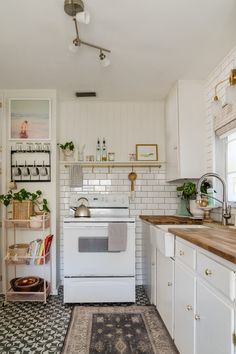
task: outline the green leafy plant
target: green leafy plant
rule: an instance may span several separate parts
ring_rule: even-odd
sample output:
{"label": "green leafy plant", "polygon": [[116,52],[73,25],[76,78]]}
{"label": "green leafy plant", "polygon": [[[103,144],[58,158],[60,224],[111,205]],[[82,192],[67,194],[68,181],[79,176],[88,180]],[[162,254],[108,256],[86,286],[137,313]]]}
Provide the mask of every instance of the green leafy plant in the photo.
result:
{"label": "green leafy plant", "polygon": [[75,148],[74,144],[71,140],[70,142],[66,142],[65,144],[60,144],[60,143],[58,144],[61,149],[64,150],[69,150],[73,151]]}
{"label": "green leafy plant", "polygon": [[196,189],[196,185],[192,182],[186,182],[181,186],[177,187],[177,191],[180,192],[180,196],[184,199],[195,199],[196,197],[197,192]]}
{"label": "green leafy plant", "polygon": [[12,200],[20,201],[21,202],[25,200],[29,200],[33,202],[33,204],[37,206],[40,211],[46,212],[50,212],[47,199],[43,198],[42,200],[42,193],[39,189],[38,191],[32,193],[23,189],[22,189],[17,192],[13,193],[11,190],[7,192],[7,194],[0,195],[0,202],[4,204],[7,207],[9,205]]}

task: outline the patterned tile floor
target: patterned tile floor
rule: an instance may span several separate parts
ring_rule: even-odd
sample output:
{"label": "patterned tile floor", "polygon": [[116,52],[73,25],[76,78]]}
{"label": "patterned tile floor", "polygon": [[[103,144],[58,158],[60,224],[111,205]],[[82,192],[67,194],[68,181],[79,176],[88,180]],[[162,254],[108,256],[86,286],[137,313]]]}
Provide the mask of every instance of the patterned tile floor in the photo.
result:
{"label": "patterned tile floor", "polygon": [[[58,296],[50,296],[47,305],[45,306],[41,303],[10,303],[5,306],[1,306],[3,303],[3,298],[0,299],[0,323],[0,354],[7,354],[13,353],[18,354],[59,354],[61,351],[70,321],[73,305],[63,304],[63,289],[61,286]],[[136,286],[136,305],[148,305],[149,303],[142,286]],[[111,304],[103,304],[103,306],[111,306]],[[122,304],[114,304],[116,307]],[[92,306],[96,306],[99,304],[92,304]]]}

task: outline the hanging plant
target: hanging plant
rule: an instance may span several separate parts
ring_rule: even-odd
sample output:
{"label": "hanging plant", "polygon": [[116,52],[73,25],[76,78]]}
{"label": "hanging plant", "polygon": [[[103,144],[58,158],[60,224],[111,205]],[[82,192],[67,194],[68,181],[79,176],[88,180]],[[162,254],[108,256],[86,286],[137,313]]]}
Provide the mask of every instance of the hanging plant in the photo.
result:
{"label": "hanging plant", "polygon": [[10,203],[13,200],[21,202],[24,201],[32,201],[33,204],[36,205],[41,212],[50,212],[47,199],[43,198],[42,200],[42,193],[40,190],[36,190],[38,191],[32,193],[24,189],[22,189],[17,192],[13,193],[12,190],[8,191],[5,195],[0,195],[0,202],[7,207]]}

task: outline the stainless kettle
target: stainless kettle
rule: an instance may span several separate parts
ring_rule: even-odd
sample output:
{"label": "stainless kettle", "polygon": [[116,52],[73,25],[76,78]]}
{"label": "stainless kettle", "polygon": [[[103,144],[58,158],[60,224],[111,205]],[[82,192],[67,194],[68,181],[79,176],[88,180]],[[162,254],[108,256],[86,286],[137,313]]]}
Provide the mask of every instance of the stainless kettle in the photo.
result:
{"label": "stainless kettle", "polygon": [[[90,211],[88,207],[82,202],[80,206],[78,207],[74,207],[71,209],[75,211],[74,217],[90,217]],[[78,201],[83,200],[87,201],[88,203],[88,199],[83,197],[82,197],[78,199]]]}

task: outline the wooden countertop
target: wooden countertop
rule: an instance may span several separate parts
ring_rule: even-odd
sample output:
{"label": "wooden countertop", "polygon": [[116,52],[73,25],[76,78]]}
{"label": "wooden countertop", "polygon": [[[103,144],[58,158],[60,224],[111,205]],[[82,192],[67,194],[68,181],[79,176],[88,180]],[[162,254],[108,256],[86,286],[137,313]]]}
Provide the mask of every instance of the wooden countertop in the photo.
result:
{"label": "wooden countertop", "polygon": [[235,264],[236,264],[236,230],[230,229],[205,228],[200,228],[191,228],[183,228],[179,229],[172,227],[168,229],[169,232],[204,249],[217,255]]}
{"label": "wooden countertop", "polygon": [[165,215],[156,216],[154,215],[141,215],[140,218],[141,219],[145,221],[149,222],[155,225],[162,224],[202,224],[202,220],[198,219],[194,219],[187,217],[175,216],[169,215],[171,216]]}

